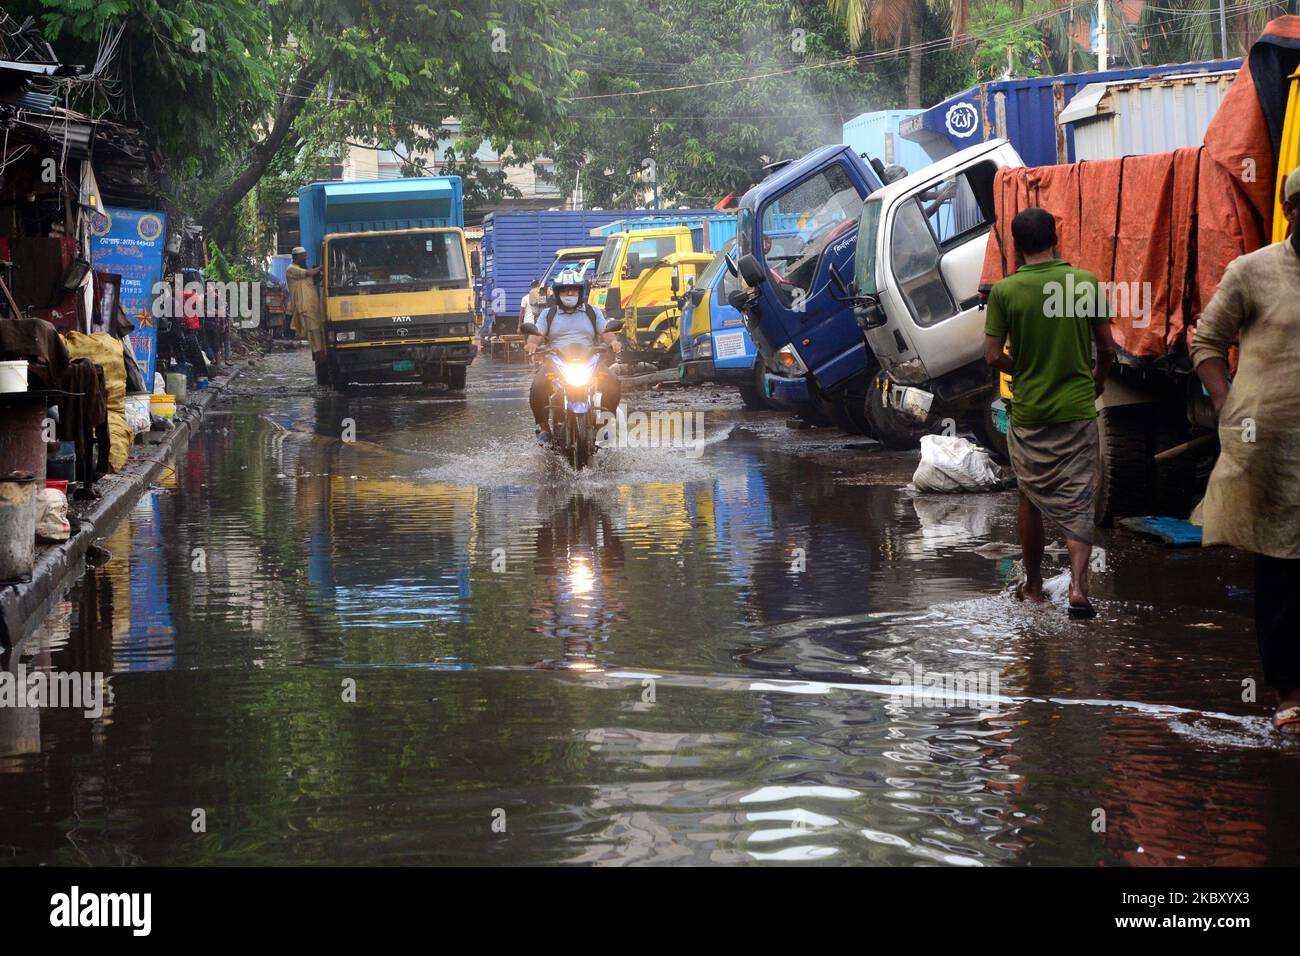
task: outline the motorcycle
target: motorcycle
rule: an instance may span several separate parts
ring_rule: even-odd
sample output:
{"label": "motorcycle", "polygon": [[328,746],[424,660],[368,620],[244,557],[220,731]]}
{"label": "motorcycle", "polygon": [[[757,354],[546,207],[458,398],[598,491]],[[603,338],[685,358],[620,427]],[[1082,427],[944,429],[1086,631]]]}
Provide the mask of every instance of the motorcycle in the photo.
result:
{"label": "motorcycle", "polygon": [[[550,363],[551,369],[546,376],[554,383],[549,406],[550,429],[554,447],[575,470],[587,467],[595,454],[598,425],[600,362],[609,347],[602,345],[583,349],[568,348],[563,355],[549,347],[538,348],[535,354],[540,361]],[[524,323],[519,330],[526,335],[542,335],[534,323]],[[605,327],[605,332],[619,332],[623,326],[621,320],[610,320]]]}

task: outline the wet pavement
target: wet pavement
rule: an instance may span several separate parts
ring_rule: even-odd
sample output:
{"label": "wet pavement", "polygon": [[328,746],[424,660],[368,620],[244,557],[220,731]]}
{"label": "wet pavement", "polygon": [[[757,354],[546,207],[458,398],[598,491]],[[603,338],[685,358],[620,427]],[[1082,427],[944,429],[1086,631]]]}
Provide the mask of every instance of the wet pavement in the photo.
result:
{"label": "wet pavement", "polygon": [[[166,481],[105,542],[113,558],[87,575],[4,663],[61,672],[104,672],[112,697],[97,721],[72,708],[0,709],[0,862],[35,864],[408,863],[757,863],[766,861],[917,865],[1294,864],[1300,861],[1300,752],[1270,732],[1266,702],[1243,702],[1243,681],[1261,680],[1250,614],[1250,563],[1239,553],[1169,550],[1119,533],[1103,532],[1104,568],[1094,579],[1098,621],[1069,622],[1062,606],[1021,606],[1004,592],[1015,574],[1014,495],[915,496],[905,488],[916,459],[831,430],[791,431],[779,414],[745,411],[721,389],[628,393],[628,408],[704,409],[706,446],[699,455],[672,448],[608,449],[579,477],[531,445],[522,367],[478,359],[464,397],[395,390],[333,394],[312,387],[306,352],[275,352],[240,378],[233,399],[216,405]],[[979,675],[982,696],[951,700],[899,697],[899,688],[955,672]]]}

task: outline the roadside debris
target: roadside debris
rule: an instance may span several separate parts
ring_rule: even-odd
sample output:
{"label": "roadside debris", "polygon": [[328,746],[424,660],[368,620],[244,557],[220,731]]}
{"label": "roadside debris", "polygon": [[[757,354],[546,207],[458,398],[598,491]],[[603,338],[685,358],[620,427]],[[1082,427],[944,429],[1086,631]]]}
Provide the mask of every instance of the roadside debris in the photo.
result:
{"label": "roadside debris", "polygon": [[997,490],[1010,486],[1011,482],[993,460],[989,452],[968,440],[958,436],[926,435],[921,438],[921,460],[913,476],[913,484],[917,491],[947,493]]}

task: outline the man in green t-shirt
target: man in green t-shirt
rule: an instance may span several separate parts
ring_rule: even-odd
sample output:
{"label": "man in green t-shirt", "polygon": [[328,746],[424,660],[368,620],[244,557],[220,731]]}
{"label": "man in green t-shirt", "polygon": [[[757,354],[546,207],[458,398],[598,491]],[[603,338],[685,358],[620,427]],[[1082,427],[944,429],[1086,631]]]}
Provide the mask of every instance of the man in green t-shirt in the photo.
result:
{"label": "man in green t-shirt", "polygon": [[[1092,617],[1095,613],[1088,599],[1088,570],[1094,531],[1099,455],[1095,400],[1102,392],[1114,351],[1104,292],[1095,275],[1056,258],[1056,222],[1048,211],[1035,207],[1022,210],[1012,221],[1012,236],[1025,264],[991,288],[987,307],[985,356],[991,368],[1013,375],[1013,400],[1008,436],[1009,454],[1020,492],[1018,522],[1026,579],[1016,587],[1018,597],[1043,602],[1041,563],[1044,546],[1044,514],[1064,531],[1071,564],[1069,612],[1072,617]],[[1094,369],[1091,352],[1095,344],[1097,361]],[[1003,352],[1009,338],[1009,355]]]}

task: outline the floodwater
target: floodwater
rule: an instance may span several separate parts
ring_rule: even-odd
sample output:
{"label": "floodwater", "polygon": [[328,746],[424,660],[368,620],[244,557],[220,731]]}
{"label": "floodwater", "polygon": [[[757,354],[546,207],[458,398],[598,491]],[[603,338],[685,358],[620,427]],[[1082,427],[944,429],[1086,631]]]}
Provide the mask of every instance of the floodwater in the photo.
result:
{"label": "floodwater", "polygon": [[[918,865],[1293,864],[1300,862],[1300,749],[1279,742],[1268,727],[1268,691],[1243,702],[1243,682],[1261,681],[1250,615],[1250,567],[1242,555],[1168,549],[1106,532],[1095,622],[1068,622],[1062,606],[1024,607],[1004,593],[1015,572],[1013,495],[914,496],[905,489],[915,458],[834,432],[789,430],[780,416],[707,401],[703,448],[609,449],[579,478],[532,446],[521,367],[478,359],[465,397],[404,392],[328,394],[313,388],[305,352],[274,353],[239,379],[233,400],[218,402],[167,478],[107,540],[112,559],[88,573],[3,664],[59,672],[103,672],[110,697],[99,720],[72,708],[0,709],[0,861],[23,864],[546,864],[789,863]],[[966,696],[924,696],[927,679],[971,674]],[[628,392],[628,408],[689,409],[671,396]]]}

